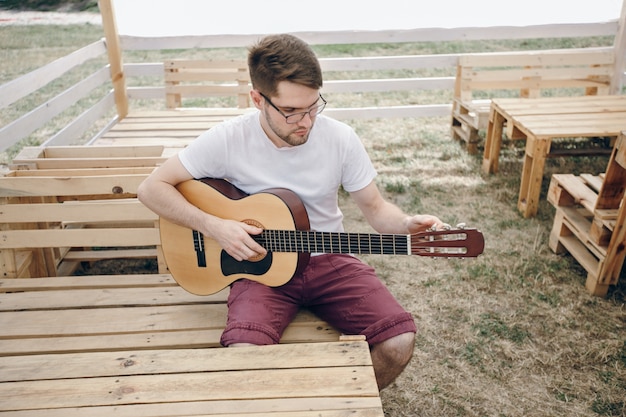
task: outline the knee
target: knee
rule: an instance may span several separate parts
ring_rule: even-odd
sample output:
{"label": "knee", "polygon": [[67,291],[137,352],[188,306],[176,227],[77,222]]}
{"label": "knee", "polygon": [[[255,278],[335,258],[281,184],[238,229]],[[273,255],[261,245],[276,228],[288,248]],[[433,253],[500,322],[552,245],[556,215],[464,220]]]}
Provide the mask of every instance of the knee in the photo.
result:
{"label": "knee", "polygon": [[413,355],[415,339],[415,334],[411,332],[407,332],[393,337],[373,347],[373,349],[378,350],[378,353],[385,357],[387,362],[391,364],[392,363],[398,366],[406,366],[410,361]]}
{"label": "knee", "polygon": [[397,336],[398,340],[398,347],[399,361],[404,365],[408,364],[413,356],[415,341],[415,333],[409,332],[411,333],[405,333]]}

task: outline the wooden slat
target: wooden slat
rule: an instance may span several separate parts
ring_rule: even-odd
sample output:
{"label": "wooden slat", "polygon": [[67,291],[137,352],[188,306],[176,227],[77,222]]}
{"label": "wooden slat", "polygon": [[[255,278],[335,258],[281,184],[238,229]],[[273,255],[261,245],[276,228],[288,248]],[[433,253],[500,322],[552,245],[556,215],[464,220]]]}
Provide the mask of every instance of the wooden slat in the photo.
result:
{"label": "wooden slat", "polygon": [[[126,275],[106,275],[84,276],[70,276],[50,278],[6,279],[0,279],[0,293],[5,292],[51,291],[70,291],[76,289],[96,289],[119,288],[145,288],[172,287],[177,285],[170,274],[130,274]],[[28,306],[22,306],[22,309],[30,307]]]}
{"label": "wooden slat", "polygon": [[68,290],[48,291],[34,291],[19,293],[0,293],[0,311],[10,311],[22,309],[26,306],[30,306],[29,311],[46,310],[113,307],[124,305],[136,307],[145,306],[155,306],[199,304],[224,303],[227,291],[207,296],[197,296],[189,293],[177,286],[172,287],[152,288],[125,288],[103,289],[75,289],[71,291],[72,297],[68,297]]}
{"label": "wooden slat", "polygon": [[[133,349],[149,350],[154,349],[209,348],[220,347],[220,337],[224,327],[219,327],[200,330],[163,331],[148,333],[127,333],[122,336],[118,334],[88,336],[40,337],[33,339],[26,338],[16,339],[0,339],[0,355],[9,356],[17,356],[37,354],[85,352],[118,351]],[[340,335],[337,331],[323,322],[310,320],[304,315],[298,315],[294,321],[288,326],[283,335],[280,342],[286,344],[330,341],[337,341]],[[306,321],[300,321],[303,316]]]}
{"label": "wooden slat", "polygon": [[92,158],[96,157],[100,158],[115,157],[157,157],[162,155],[164,148],[161,146],[152,145],[154,146],[119,146],[115,147],[103,146],[57,146],[47,147],[43,149],[43,158]]}
{"label": "wooden slat", "polygon": [[98,176],[111,175],[115,176],[134,175],[143,175],[147,176],[156,168],[152,167],[115,167],[113,168],[62,168],[40,169],[30,169],[9,171],[3,176],[10,177],[69,177],[92,176]]}
{"label": "wooden slat", "polygon": [[345,397],[341,398],[325,397],[313,398],[279,398],[250,400],[200,401],[172,403],[123,405],[80,408],[72,408],[2,412],[3,417],[109,417],[113,415],[117,417],[165,417],[206,416],[209,409],[214,417],[266,417],[270,415],[274,417],[344,417],[348,415],[355,417],[383,417],[380,399],[373,397]]}
{"label": "wooden slat", "polygon": [[511,51],[478,53],[466,54],[459,56],[459,64],[463,66],[493,66],[497,67],[508,66],[540,66],[563,65],[564,60],[573,65],[612,64],[615,58],[613,48],[604,48],[580,48],[532,51]]}
{"label": "wooden slat", "polygon": [[274,370],[163,375],[147,375],[80,379],[80,381],[68,380],[17,382],[0,384],[0,402],[5,410],[24,409],[38,409],[155,403],[169,402],[243,400],[273,398],[278,392],[281,398],[312,398],[329,395],[340,397],[376,396],[378,392],[374,381],[370,374],[372,370],[365,367],[341,367],[339,368],[315,368],[304,372],[300,370]]}
{"label": "wooden slat", "polygon": [[159,229],[154,228],[129,227],[116,229],[114,233],[109,229],[54,229],[32,230],[8,230],[2,232],[3,238],[0,242],[0,249],[21,248],[79,247],[83,246],[90,247],[118,247],[160,245]]}
{"label": "wooden slat", "polygon": [[123,176],[107,175],[102,176],[80,177],[4,177],[0,177],[0,196],[6,197],[29,196],[70,196],[91,195],[100,194],[104,195],[111,194],[121,194],[125,193],[136,194],[137,187],[148,175],[136,174],[132,174]]}
{"label": "wooden slat", "polygon": [[360,341],[332,343],[281,345],[260,347],[244,347],[236,349],[194,349],[104,352],[64,354],[35,355],[23,357],[0,357],[0,382],[48,380],[126,375],[164,374],[235,371],[240,369],[253,370],[276,369],[300,369],[320,367],[355,366],[370,366],[372,362],[368,351],[359,347]]}
{"label": "wooden slat", "polygon": [[109,222],[124,221],[128,222],[141,221],[155,221],[159,219],[157,215],[137,200],[121,199],[123,200],[73,202],[69,201],[63,204],[55,203],[27,204],[9,204],[2,206],[2,223],[47,222]]}

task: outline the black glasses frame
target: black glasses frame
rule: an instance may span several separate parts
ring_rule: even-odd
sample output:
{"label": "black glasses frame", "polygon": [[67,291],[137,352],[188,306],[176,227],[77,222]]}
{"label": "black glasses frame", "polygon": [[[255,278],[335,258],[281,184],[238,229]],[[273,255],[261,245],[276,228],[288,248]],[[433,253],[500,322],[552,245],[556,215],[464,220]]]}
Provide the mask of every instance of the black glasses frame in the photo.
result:
{"label": "black glasses frame", "polygon": [[310,117],[316,116],[323,111],[327,103],[327,102],[320,93],[319,96],[323,103],[316,106],[307,111],[295,113],[287,115],[274,104],[267,96],[260,92],[258,93],[280,114],[284,117],[287,124],[294,124],[300,122],[308,113]]}

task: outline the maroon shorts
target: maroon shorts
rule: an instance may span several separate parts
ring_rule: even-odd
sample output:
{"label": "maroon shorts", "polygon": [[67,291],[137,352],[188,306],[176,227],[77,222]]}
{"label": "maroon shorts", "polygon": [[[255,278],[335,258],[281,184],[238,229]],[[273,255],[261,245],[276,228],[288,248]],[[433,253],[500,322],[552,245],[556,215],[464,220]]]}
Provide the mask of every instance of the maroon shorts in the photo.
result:
{"label": "maroon shorts", "polygon": [[248,280],[239,280],[232,284],[228,302],[228,321],[221,338],[222,345],[228,346],[234,343],[249,343],[259,345],[274,344],[278,343],[284,330],[294,317],[300,308],[306,308],[345,334],[354,335],[364,335],[370,344],[376,344],[403,333],[416,332],[416,327],[412,315],[403,309],[376,275],[374,269],[353,256],[347,255],[320,255],[312,257],[307,267],[303,273],[294,277],[285,285],[273,288]]}

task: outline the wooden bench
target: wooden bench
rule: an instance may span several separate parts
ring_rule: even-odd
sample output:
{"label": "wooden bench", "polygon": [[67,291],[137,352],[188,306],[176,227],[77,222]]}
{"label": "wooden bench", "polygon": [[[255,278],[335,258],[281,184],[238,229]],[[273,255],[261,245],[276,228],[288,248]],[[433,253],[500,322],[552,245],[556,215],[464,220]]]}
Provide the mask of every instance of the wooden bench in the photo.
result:
{"label": "wooden bench", "polygon": [[550,235],[549,246],[556,253],[570,253],[588,273],[586,284],[588,291],[594,295],[605,296],[610,285],[617,284],[626,254],[626,193],[626,133],[623,132],[617,139],[605,173],[600,175],[582,174],[578,176],[571,174],[553,174],[548,193],[548,200],[556,209],[554,224]]}
{"label": "wooden bench", "polygon": [[490,107],[490,98],[495,97],[505,97],[536,98],[547,95],[558,96],[577,94],[591,95],[608,94],[615,63],[615,54],[612,48],[586,48],[580,49],[483,53],[461,55],[458,60],[452,110],[451,133],[453,138],[465,142],[468,152],[476,154],[478,144],[481,139],[479,131],[487,128]]}
{"label": "wooden bench", "polygon": [[199,297],[183,291],[168,274],[17,279],[0,279],[0,325],[3,330],[0,346],[0,414],[8,416],[44,416],[48,417],[105,416],[223,415],[246,416],[287,415],[291,416],[344,415],[382,417],[383,413],[367,343],[359,337],[340,340],[340,334],[307,311],[301,311],[285,332],[280,345],[228,349],[218,348],[220,335],[225,325],[227,290],[210,296]]}
{"label": "wooden bench", "polygon": [[230,107],[249,108],[251,104],[249,94],[251,87],[247,63],[245,60],[196,60],[176,59],[164,61],[164,77],[165,83],[166,105],[170,109],[183,107],[183,98],[236,97],[236,106]]}

